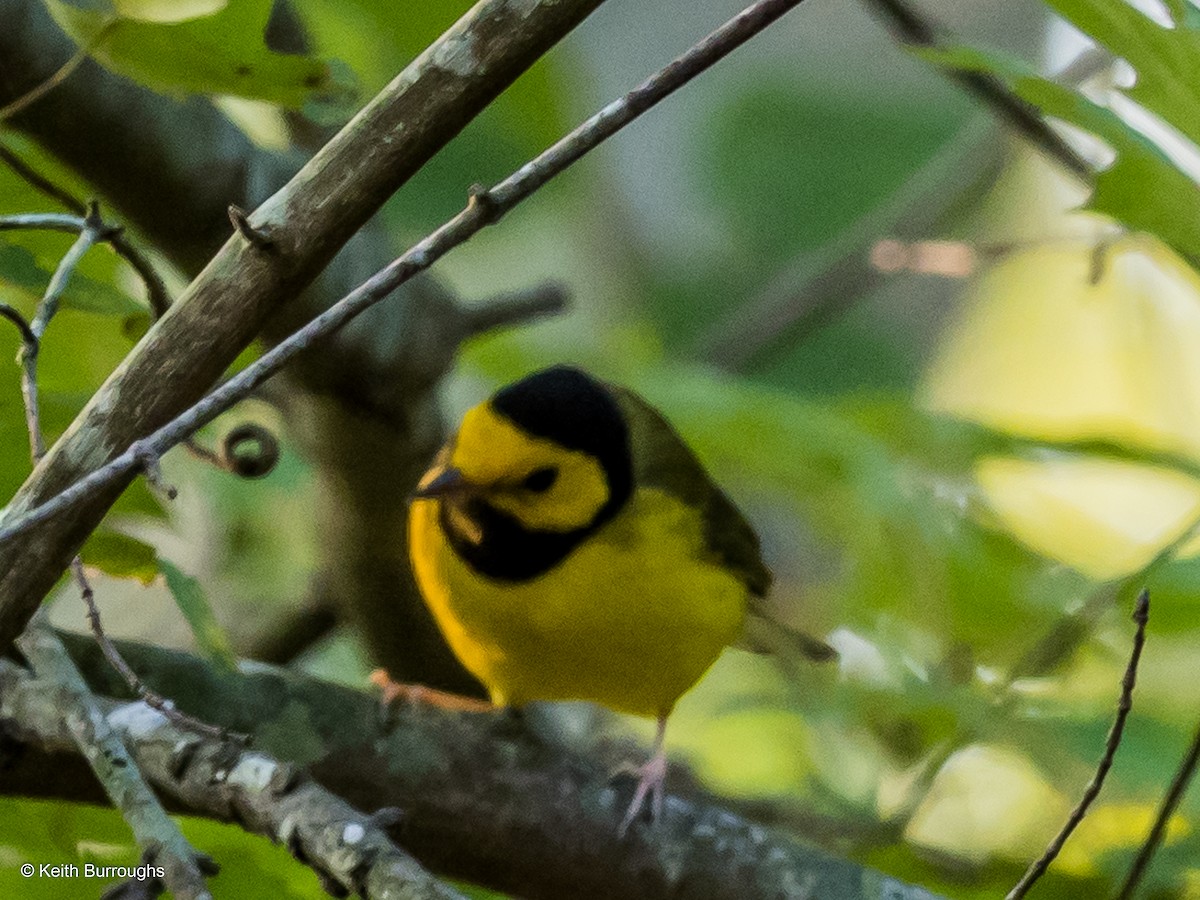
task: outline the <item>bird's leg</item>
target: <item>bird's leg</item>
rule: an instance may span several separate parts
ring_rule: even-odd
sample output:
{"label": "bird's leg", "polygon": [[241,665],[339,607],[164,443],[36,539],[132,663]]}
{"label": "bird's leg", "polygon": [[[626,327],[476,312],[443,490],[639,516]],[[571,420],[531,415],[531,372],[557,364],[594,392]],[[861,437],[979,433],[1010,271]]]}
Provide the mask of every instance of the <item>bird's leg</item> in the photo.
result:
{"label": "bird's leg", "polygon": [[652,756],[645,764],[634,771],[639,778],[632,800],[618,830],[618,836],[623,837],[644,808],[648,795],[651,801],[650,808],[653,822],[660,821],[663,812],[664,790],[668,764],[664,745],[667,716],[661,713],[657,721],[657,727]]}
{"label": "bird's leg", "polygon": [[428,705],[454,711],[475,712],[492,712],[496,708],[489,702],[428,687],[422,685],[397,682],[392,680],[386,670],[381,668],[373,671],[370,676],[370,682],[381,689],[381,701],[385,707],[399,701],[415,705]]}

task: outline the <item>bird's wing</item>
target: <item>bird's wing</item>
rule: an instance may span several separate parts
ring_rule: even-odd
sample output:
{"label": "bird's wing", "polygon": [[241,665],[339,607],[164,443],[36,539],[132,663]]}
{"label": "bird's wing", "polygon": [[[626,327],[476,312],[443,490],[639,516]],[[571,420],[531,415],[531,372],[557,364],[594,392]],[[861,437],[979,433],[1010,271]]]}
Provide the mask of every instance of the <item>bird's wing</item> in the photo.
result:
{"label": "bird's wing", "polygon": [[786,655],[790,652],[818,662],[836,658],[836,652],[821,640],[779,622],[766,613],[759,601],[765,597],[773,578],[761,557],[758,536],[739,510],[708,474],[700,461],[661,413],[634,392],[619,386],[609,385],[623,412],[630,431],[636,482],[641,485],[657,487],[701,511],[705,524],[705,536],[709,552],[743,581],[751,596],[745,633],[739,646],[755,651]]}
{"label": "bird's wing", "polygon": [[626,388],[610,385],[630,429],[636,484],[658,488],[700,511],[704,521],[707,546],[712,555],[742,580],[752,595],[764,597],[773,579],[762,560],[759,540],[752,527],[733,503],[718,487],[695,455],[665,418],[641,397]]}

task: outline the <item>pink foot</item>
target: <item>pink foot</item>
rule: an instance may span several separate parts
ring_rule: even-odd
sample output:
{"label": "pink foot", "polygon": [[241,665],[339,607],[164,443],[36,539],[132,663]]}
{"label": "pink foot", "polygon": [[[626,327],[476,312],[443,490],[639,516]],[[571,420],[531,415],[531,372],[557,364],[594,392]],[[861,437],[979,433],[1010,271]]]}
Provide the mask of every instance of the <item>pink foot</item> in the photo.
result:
{"label": "pink foot", "polygon": [[418,706],[423,705],[436,706],[448,710],[470,712],[490,712],[496,708],[488,702],[419,685],[396,682],[391,679],[385,669],[376,669],[371,674],[369,680],[380,689],[382,706],[387,707],[399,702]]}
{"label": "pink foot", "polygon": [[632,824],[642,814],[648,796],[651,802],[650,807],[653,822],[660,821],[663,811],[664,788],[668,765],[665,753],[660,748],[647,763],[632,770],[639,778],[633,798],[618,830],[618,837],[623,838]]}

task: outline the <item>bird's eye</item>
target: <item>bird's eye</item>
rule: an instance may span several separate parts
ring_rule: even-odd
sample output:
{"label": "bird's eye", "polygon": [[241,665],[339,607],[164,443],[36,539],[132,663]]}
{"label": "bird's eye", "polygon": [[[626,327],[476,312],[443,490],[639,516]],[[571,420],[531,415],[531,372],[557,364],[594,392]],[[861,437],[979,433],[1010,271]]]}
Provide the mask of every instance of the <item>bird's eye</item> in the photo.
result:
{"label": "bird's eye", "polygon": [[553,467],[543,467],[533,471],[522,480],[521,485],[524,489],[536,492],[543,492],[551,488],[557,479],[558,475],[558,469]]}

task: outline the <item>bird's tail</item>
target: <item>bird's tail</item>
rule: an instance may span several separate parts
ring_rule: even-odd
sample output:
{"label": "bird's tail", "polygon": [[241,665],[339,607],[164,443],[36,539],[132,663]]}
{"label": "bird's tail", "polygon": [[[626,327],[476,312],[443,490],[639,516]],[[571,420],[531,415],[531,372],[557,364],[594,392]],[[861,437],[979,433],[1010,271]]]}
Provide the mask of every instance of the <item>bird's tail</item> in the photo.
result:
{"label": "bird's tail", "polygon": [[784,661],[801,657],[812,662],[821,663],[831,662],[838,658],[838,652],[823,640],[793,628],[753,610],[748,613],[740,646],[754,652],[771,654]]}

